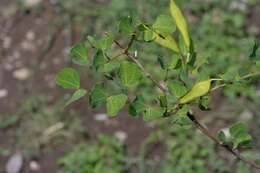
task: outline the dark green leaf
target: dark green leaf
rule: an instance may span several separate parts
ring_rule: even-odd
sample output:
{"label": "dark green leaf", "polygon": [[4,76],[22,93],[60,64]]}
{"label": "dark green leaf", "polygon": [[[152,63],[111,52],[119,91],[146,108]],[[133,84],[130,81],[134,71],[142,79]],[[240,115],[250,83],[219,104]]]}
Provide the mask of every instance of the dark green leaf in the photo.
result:
{"label": "dark green leaf", "polygon": [[96,70],[99,70],[101,68],[102,70],[102,68],[106,62],[106,59],[102,50],[98,50],[95,55],[93,61],[93,65]]}
{"label": "dark green leaf", "polygon": [[83,89],[78,89],[80,90],[75,91],[73,95],[71,97],[66,103],[65,106],[67,106],[73,102],[77,101],[78,100],[84,96],[86,95],[87,91]]}
{"label": "dark green leaf", "polygon": [[254,60],[257,59],[257,51],[260,46],[260,42],[259,41],[255,41],[252,51],[250,55],[250,58]]}
{"label": "dark green leaf", "polygon": [[141,115],[139,114],[141,113],[145,110],[145,106],[144,99],[142,96],[137,96],[133,102],[129,105],[129,109],[128,110],[130,114],[130,115],[135,116]]}
{"label": "dark green leaf", "polygon": [[224,132],[222,131],[221,130],[218,134],[218,139],[223,142],[226,142],[226,137]]}
{"label": "dark green leaf", "polygon": [[239,147],[240,146],[245,146],[243,145],[247,146],[250,145],[251,141],[252,143],[252,138],[249,134],[245,133],[242,133],[233,140],[233,148],[235,149]]}
{"label": "dark green leaf", "polygon": [[74,62],[81,65],[86,65],[88,62],[88,51],[84,43],[79,43],[77,44],[71,48],[70,52],[70,56],[73,62]]}
{"label": "dark green leaf", "polygon": [[113,117],[117,115],[119,111],[123,108],[127,100],[127,96],[124,94],[118,94],[120,95],[116,95],[108,97],[107,100],[106,106],[107,110],[107,114],[111,117]]}
{"label": "dark green leaf", "polygon": [[162,69],[166,69],[166,65],[162,56],[160,55],[158,55],[157,58],[157,60],[160,65],[160,66]]}
{"label": "dark green leaf", "polygon": [[204,111],[209,110],[210,110],[209,103],[210,105],[210,101],[211,101],[209,96],[203,96],[205,97],[201,97],[199,101],[199,108]]}
{"label": "dark green leaf", "polygon": [[167,108],[168,104],[168,103],[166,95],[162,94],[162,96],[161,94],[159,98],[160,104],[160,106],[163,107]]}
{"label": "dark green leaf", "polygon": [[80,75],[75,69],[71,68],[65,68],[63,69],[57,74],[56,79],[56,83],[60,86],[66,89],[79,89],[80,85]]}
{"label": "dark green leaf", "polygon": [[246,124],[240,122],[238,123],[237,123],[231,126],[229,130],[231,135],[235,137],[240,134],[243,133],[247,133],[247,128]]}
{"label": "dark green leaf", "polygon": [[123,85],[127,87],[132,87],[136,86],[139,82],[142,75],[142,74],[139,68],[136,64],[135,64],[131,62],[125,61],[121,63],[119,73],[120,78]]}
{"label": "dark green leaf", "polygon": [[101,105],[101,104],[105,103],[107,98],[107,94],[104,88],[103,84],[96,84],[92,89],[90,95],[89,101],[90,105],[92,108],[96,108],[96,107]]}

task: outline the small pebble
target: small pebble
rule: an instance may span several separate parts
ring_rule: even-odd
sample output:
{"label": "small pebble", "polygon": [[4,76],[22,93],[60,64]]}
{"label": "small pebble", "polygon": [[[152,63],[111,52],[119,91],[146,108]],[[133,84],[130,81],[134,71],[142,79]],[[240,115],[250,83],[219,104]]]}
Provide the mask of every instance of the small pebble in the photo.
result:
{"label": "small pebble", "polygon": [[13,77],[19,80],[24,80],[28,79],[31,74],[31,71],[27,68],[20,68],[22,69],[18,69],[13,72]]}
{"label": "small pebble", "polygon": [[21,153],[22,152],[16,152],[15,154],[10,157],[6,165],[6,173],[20,173],[21,171],[22,166],[23,162],[23,157]]}
{"label": "small pebble", "polygon": [[115,136],[122,142],[123,142],[127,139],[127,135],[128,136],[126,132],[122,131],[117,131],[116,133],[115,131]]}
{"label": "small pebble", "polygon": [[7,96],[8,94],[8,90],[6,89],[0,89],[0,98],[3,98]]}
{"label": "small pebble", "polygon": [[34,161],[31,161],[29,164],[29,168],[33,171],[39,171],[40,170],[40,166],[38,162]]}
{"label": "small pebble", "polygon": [[102,113],[94,115],[95,120],[98,121],[104,121],[108,120],[108,116],[106,114]]}

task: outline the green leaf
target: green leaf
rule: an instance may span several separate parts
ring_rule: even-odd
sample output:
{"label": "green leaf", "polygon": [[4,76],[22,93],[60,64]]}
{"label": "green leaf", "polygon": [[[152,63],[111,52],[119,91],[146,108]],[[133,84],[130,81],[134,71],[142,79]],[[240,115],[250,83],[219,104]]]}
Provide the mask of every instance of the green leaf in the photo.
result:
{"label": "green leaf", "polygon": [[225,134],[222,130],[220,131],[219,131],[218,135],[218,139],[223,142],[226,142],[226,138]]}
{"label": "green leaf", "polygon": [[189,50],[190,48],[190,38],[188,30],[188,26],[186,20],[181,11],[175,2],[175,0],[171,0],[170,7],[170,11],[173,18],[174,19],[177,26],[177,27],[181,33],[184,40],[185,44]]}
{"label": "green leaf", "polygon": [[103,50],[103,51],[108,49],[112,45],[114,40],[114,36],[111,34],[109,34],[105,36],[101,39],[96,42],[96,47],[99,49]]}
{"label": "green leaf", "polygon": [[158,63],[159,63],[161,68],[164,69],[166,69],[166,65],[164,60],[162,56],[160,55],[158,55],[157,58]]}
{"label": "green leaf", "polygon": [[173,33],[176,29],[175,23],[174,22],[170,16],[165,15],[162,15],[158,16],[154,24],[153,25],[153,29],[157,32],[164,35],[169,35]]}
{"label": "green leaf", "polygon": [[257,60],[256,62],[256,66],[259,70],[260,68],[260,60]]}
{"label": "green leaf", "polygon": [[235,67],[231,66],[233,67],[228,68],[226,72],[224,74],[220,75],[221,78],[226,81],[233,81],[237,79],[238,77],[239,79],[239,68],[238,70],[237,66],[233,66]]}
{"label": "green leaf", "polygon": [[162,94],[159,96],[160,106],[163,107],[167,108],[168,104],[167,96],[164,94]]}
{"label": "green leaf", "polygon": [[119,69],[120,65],[120,63],[116,61],[111,61],[105,64],[104,65],[103,70],[101,70],[105,73],[111,73],[113,71],[117,71],[115,70]]}
{"label": "green leaf", "polygon": [[250,55],[250,58],[253,60],[257,59],[257,51],[260,46],[260,41],[255,41],[252,51]]}
{"label": "green leaf", "polygon": [[208,80],[196,83],[188,93],[180,99],[180,103],[183,104],[187,103],[193,100],[206,94],[207,94],[210,89],[211,83],[212,80],[210,79]]}
{"label": "green leaf", "polygon": [[75,69],[71,68],[65,68],[63,69],[57,74],[56,79],[56,83],[60,86],[66,89],[79,89],[80,85],[80,75]]}
{"label": "green leaf", "polygon": [[173,82],[168,82],[168,87],[170,91],[177,99],[183,96],[187,93],[187,89],[184,84],[178,81],[171,81]]}
{"label": "green leaf", "polygon": [[211,101],[209,96],[203,96],[205,97],[201,97],[199,101],[199,108],[204,111],[209,110],[210,110],[209,103],[210,105],[210,101]]}
{"label": "green leaf", "polygon": [[250,145],[251,141],[252,143],[252,138],[249,134],[245,133],[243,133],[241,134],[233,140],[233,148],[235,149],[239,147],[239,146],[243,146],[243,145],[247,146]]}
{"label": "green leaf", "polygon": [[233,125],[229,128],[229,131],[233,139],[232,138],[233,147],[234,149],[239,147],[240,146],[249,146],[251,144],[252,140],[252,138],[247,132],[248,129],[246,124],[240,122],[238,123],[237,123]]}
{"label": "green leaf", "polygon": [[94,108],[95,108],[106,102],[107,96],[107,94],[104,88],[103,84],[96,84],[92,89],[90,95],[89,102],[91,107]]}
{"label": "green leaf", "polygon": [[174,54],[172,57],[168,66],[168,69],[173,70],[173,69],[177,69],[181,67],[181,59],[177,56],[179,55]]}
{"label": "green leaf", "polygon": [[135,64],[131,62],[125,61],[121,63],[120,67],[119,74],[121,81],[122,82],[124,86],[128,87],[132,87],[136,86],[139,82],[141,77],[142,77],[142,74],[139,68],[136,64]]}
{"label": "green leaf", "polygon": [[118,94],[120,95],[116,95],[108,97],[107,100],[106,106],[107,110],[107,114],[111,117],[112,117],[116,116],[121,109],[122,109],[125,104],[127,100],[127,96],[124,94]]}
{"label": "green leaf", "polygon": [[79,43],[77,44],[70,49],[70,56],[73,62],[74,62],[80,65],[86,65],[88,62],[88,51],[84,43]]}
{"label": "green leaf", "polygon": [[128,17],[125,17],[120,21],[119,26],[119,32],[125,34],[129,34],[133,33],[133,27],[132,29],[133,20],[131,16],[126,16]]}
{"label": "green leaf", "polygon": [[179,53],[180,51],[178,46],[174,38],[170,35],[163,36],[159,34],[155,34],[155,39],[154,41],[158,44],[166,48],[173,50],[174,52]]}
{"label": "green leaf", "polygon": [[133,102],[129,105],[128,111],[130,115],[135,116],[133,117],[140,115],[140,113],[141,113],[145,110],[145,106],[144,99],[142,96],[136,96],[136,97]]}
{"label": "green leaf", "polygon": [[148,107],[150,108],[146,108],[144,112],[144,116],[143,117],[144,121],[151,121],[157,119],[161,117],[163,117],[164,114],[166,110],[166,108],[158,107]]}
{"label": "green leaf", "polygon": [[99,70],[101,67],[101,70],[103,66],[104,67],[105,62],[106,64],[106,59],[104,55],[102,50],[98,50],[95,55],[93,61],[93,65],[96,70]]}
{"label": "green leaf", "polygon": [[189,111],[189,107],[187,106],[183,106],[176,114],[171,116],[171,122],[175,124],[177,124],[181,126],[191,127],[190,126],[192,125],[192,121],[189,119],[187,115]]}
{"label": "green leaf", "polygon": [[18,123],[21,117],[18,115],[13,115],[11,116],[7,116],[6,118],[2,119],[1,118],[0,125],[0,129],[5,129],[16,124],[17,123]]}
{"label": "green leaf", "polygon": [[231,135],[235,137],[242,133],[247,133],[247,127],[245,123],[238,122],[240,123],[237,123],[231,126],[229,130]]}
{"label": "green leaf", "polygon": [[144,41],[148,42],[154,40],[155,39],[154,30],[153,32],[150,28],[146,27],[145,28],[144,32],[143,30],[144,34]]}
{"label": "green leaf", "polygon": [[78,100],[84,96],[86,95],[87,91],[83,89],[78,89],[80,90],[75,91],[73,95],[71,97],[66,103],[65,106],[67,106],[72,103]]}

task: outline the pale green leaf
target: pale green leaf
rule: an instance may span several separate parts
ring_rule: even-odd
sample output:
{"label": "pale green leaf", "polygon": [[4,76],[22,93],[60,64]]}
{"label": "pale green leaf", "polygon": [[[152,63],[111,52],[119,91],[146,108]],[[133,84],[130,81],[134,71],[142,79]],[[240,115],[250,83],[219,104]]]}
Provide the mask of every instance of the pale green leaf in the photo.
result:
{"label": "pale green leaf", "polygon": [[119,111],[123,108],[127,100],[127,96],[124,94],[121,94],[117,95],[111,96],[107,98],[106,108],[107,110],[107,114],[111,117],[113,117],[117,115]]}
{"label": "pale green leaf", "polygon": [[211,80],[208,80],[196,83],[189,92],[180,99],[180,103],[183,104],[187,103],[193,100],[206,94],[207,94],[210,89],[211,85],[211,81],[213,80],[209,79]]}
{"label": "pale green leaf", "polygon": [[177,53],[181,52],[180,51],[176,42],[174,38],[170,35],[163,36],[158,34],[155,34],[155,42],[160,45],[164,47],[172,50]]}
{"label": "pale green leaf", "polygon": [[163,117],[164,114],[166,110],[166,108],[158,107],[148,107],[150,108],[146,108],[144,112],[144,116],[143,117],[144,121],[151,121],[157,119],[161,117]]}
{"label": "pale green leaf", "polygon": [[67,106],[72,103],[80,99],[81,98],[86,95],[87,91],[83,89],[78,89],[80,90],[76,90],[69,100],[66,102],[65,106]]}
{"label": "pale green leaf", "polygon": [[158,16],[154,24],[153,25],[153,29],[157,32],[164,35],[169,35],[173,33],[175,31],[176,27],[173,20],[170,16],[165,15],[162,15]]}
{"label": "pale green leaf", "polygon": [[57,74],[56,79],[56,83],[60,86],[66,89],[79,89],[80,85],[80,75],[75,69],[71,68],[65,68],[63,69]]}
{"label": "pale green leaf", "polygon": [[190,38],[189,34],[188,27],[186,20],[181,11],[175,2],[175,0],[171,0],[170,6],[170,10],[171,14],[175,21],[177,27],[181,33],[184,40],[185,44],[189,50],[190,46]]}
{"label": "pale green leaf", "polygon": [[76,64],[84,65],[88,63],[88,51],[84,43],[79,43],[77,44],[70,49],[70,56],[73,62],[78,63]]}
{"label": "pale green leaf", "polygon": [[121,81],[122,82],[124,86],[128,87],[132,87],[136,86],[139,82],[142,75],[141,71],[137,65],[131,62],[125,61],[121,63],[120,67],[119,74]]}

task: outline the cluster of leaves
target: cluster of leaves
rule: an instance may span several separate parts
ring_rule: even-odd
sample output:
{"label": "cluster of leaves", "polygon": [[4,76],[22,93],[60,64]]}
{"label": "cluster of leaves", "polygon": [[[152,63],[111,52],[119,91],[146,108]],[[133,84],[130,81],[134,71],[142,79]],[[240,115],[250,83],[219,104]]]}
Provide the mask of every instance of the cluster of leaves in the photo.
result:
{"label": "cluster of leaves", "polygon": [[226,135],[224,131],[220,131],[218,135],[219,139],[227,145],[231,145],[234,149],[236,149],[240,146],[247,147],[251,147],[252,145],[252,137],[248,134],[247,130],[248,132],[247,126],[243,123],[237,123],[233,125],[228,129],[228,133]]}
{"label": "cluster of leaves", "polygon": [[79,144],[74,147],[72,151],[58,160],[58,163],[63,166],[63,167],[60,173],[69,173],[73,172],[84,173],[101,173],[105,172],[110,173],[120,173],[125,169],[125,165],[123,163],[124,157],[124,152],[123,145],[117,138],[101,134],[98,137],[98,143]]}
{"label": "cluster of leaves", "polygon": [[[106,33],[104,37],[98,39],[94,37],[88,36],[87,41],[77,44],[71,49],[70,56],[73,62],[80,65],[89,66],[92,71],[100,76],[100,81],[95,84],[90,91],[81,88],[79,72],[73,68],[65,68],[58,73],[56,81],[58,85],[66,89],[72,89],[76,90],[66,105],[75,101],[88,94],[91,108],[96,108],[104,104],[106,105],[107,113],[110,117],[116,116],[123,107],[128,104],[129,113],[133,116],[143,116],[144,121],[149,121],[164,117],[169,117],[172,122],[182,125],[190,125],[191,121],[187,115],[191,110],[191,104],[196,103],[201,110],[208,110],[210,101],[208,93],[222,87],[233,87],[237,85],[250,85],[248,78],[259,75],[259,58],[256,53],[259,44],[255,45],[248,61],[250,61],[246,68],[240,69],[235,69],[235,76],[232,70],[222,74],[209,74],[205,70],[208,66],[198,58],[193,40],[190,37],[188,25],[181,11],[174,0],[170,0],[170,15],[166,14],[159,15],[152,25],[145,23],[138,19],[128,16],[122,19],[119,24],[118,33],[114,34],[110,33]],[[160,67],[166,73],[159,79],[154,79],[152,75],[146,71],[136,50],[132,54],[132,45],[136,43],[148,44],[155,43],[167,49],[173,57],[167,58],[158,56],[157,60]],[[156,90],[151,90],[159,96],[153,100],[146,100],[139,91],[141,87],[147,86],[149,83],[150,88],[158,87],[160,91]],[[238,142],[234,142],[234,149],[242,145],[244,141],[241,134],[232,136]],[[123,36],[129,40],[125,46],[118,41]],[[88,56],[91,49],[95,49],[95,54],[92,58]],[[117,84],[118,90],[114,91],[110,87]],[[149,79],[152,82],[148,83]]]}

